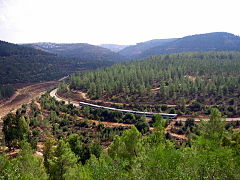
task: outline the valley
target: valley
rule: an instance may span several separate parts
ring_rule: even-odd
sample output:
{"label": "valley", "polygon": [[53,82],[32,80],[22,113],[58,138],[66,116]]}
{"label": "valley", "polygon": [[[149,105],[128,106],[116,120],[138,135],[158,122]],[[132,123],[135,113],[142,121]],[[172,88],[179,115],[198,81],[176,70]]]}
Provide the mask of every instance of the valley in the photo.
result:
{"label": "valley", "polygon": [[86,1],[82,0],[0,0],[0,180],[240,180],[240,48],[239,1],[235,0],[190,1],[125,0],[117,1],[105,0],[101,1],[97,0]]}
{"label": "valley", "polygon": [[239,46],[240,38],[232,34],[219,32],[187,36],[182,38],[156,39],[129,46],[125,45],[104,44],[97,46],[84,43],[32,43],[19,45],[0,41],[0,138],[0,179],[51,179],[55,180],[80,179],[194,179],[238,179],[240,175],[239,157],[240,121],[240,57]]}

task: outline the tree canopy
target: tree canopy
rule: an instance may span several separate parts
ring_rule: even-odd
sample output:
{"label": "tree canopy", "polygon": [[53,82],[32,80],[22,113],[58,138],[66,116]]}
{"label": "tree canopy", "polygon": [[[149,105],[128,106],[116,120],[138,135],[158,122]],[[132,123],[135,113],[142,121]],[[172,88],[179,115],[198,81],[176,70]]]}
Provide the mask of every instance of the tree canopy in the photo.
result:
{"label": "tree canopy", "polygon": [[[239,109],[240,76],[239,72],[240,64],[240,52],[209,52],[205,53],[199,52],[195,53],[186,53],[169,55],[155,56],[142,60],[135,61],[130,63],[114,65],[114,66],[94,71],[81,72],[71,77],[70,88],[81,90],[87,93],[93,99],[101,99],[124,103],[132,103],[138,105],[151,104],[149,105],[170,104],[175,104],[184,114],[188,111],[194,112],[203,111],[207,112],[207,106],[218,106],[221,111],[229,115],[235,115],[239,114],[238,107]],[[186,104],[189,107],[186,109]]]}

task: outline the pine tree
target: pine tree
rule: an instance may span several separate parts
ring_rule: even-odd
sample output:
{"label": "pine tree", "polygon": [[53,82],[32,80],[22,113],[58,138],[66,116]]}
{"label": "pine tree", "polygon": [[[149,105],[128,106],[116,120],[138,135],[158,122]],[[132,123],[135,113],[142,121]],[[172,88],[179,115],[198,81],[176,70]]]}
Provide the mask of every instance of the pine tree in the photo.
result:
{"label": "pine tree", "polygon": [[15,147],[17,147],[20,141],[25,139],[28,137],[29,129],[29,125],[24,116],[17,116],[11,113],[4,118],[3,123],[3,129],[4,137],[6,145],[10,148]]}
{"label": "pine tree", "polygon": [[63,140],[59,140],[59,143],[54,153],[54,158],[53,156],[50,160],[49,158],[50,170],[50,178],[56,180],[64,180],[64,175],[73,169],[77,167],[77,158],[73,152],[72,152],[70,147],[68,143]]}

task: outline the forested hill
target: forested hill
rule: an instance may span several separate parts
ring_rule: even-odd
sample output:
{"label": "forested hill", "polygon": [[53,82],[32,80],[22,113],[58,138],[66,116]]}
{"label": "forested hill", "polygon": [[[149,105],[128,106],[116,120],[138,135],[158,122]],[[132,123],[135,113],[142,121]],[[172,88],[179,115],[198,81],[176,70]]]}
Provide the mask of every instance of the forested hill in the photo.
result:
{"label": "forested hill", "polygon": [[49,53],[32,48],[25,47],[10,43],[3,41],[0,40],[0,55],[1,57],[5,56],[22,55],[49,55]]}
{"label": "forested hill", "polygon": [[205,105],[217,105],[225,111],[228,107],[231,113],[227,115],[235,115],[240,113],[237,109],[240,109],[240,71],[240,52],[206,52],[202,53],[198,53],[187,53],[168,55],[154,56],[144,60],[136,61],[130,63],[117,65],[96,71],[82,72],[71,78],[71,88],[78,89],[85,91],[93,98],[101,98],[107,101],[112,101],[124,103],[147,104],[157,105],[160,104],[171,104],[182,105],[191,104],[195,102]]}
{"label": "forested hill", "polygon": [[162,46],[165,45],[170,42],[177,40],[176,38],[172,38],[170,39],[156,39],[144,42],[138,43],[136,45],[132,45],[125,48],[120,51],[119,50],[119,54],[123,56],[128,57],[128,59],[135,59],[140,58],[142,53],[145,51],[154,47]]}
{"label": "forested hill", "polygon": [[93,69],[107,65],[112,64],[112,63],[105,61],[88,61],[81,59],[77,59],[61,57],[53,54],[32,48],[18,45],[1,41],[0,42],[0,84],[19,83],[34,82],[57,79],[70,74],[74,72],[89,69]]}
{"label": "forested hill", "polygon": [[153,55],[168,54],[183,52],[187,52],[208,51],[223,51],[227,50],[238,51],[240,50],[240,37],[233,34],[222,32],[217,32],[215,33],[211,33],[203,34],[188,36],[184,37],[163,45],[154,47],[147,50],[142,53],[139,57],[145,57]]}
{"label": "forested hill", "polygon": [[86,60],[111,61],[116,62],[128,60],[137,59],[148,57],[153,55],[170,54],[184,52],[195,52],[202,51],[200,52],[211,51],[226,51],[224,50],[239,51],[240,49],[240,37],[230,33],[222,32],[217,32],[213,33],[209,33],[187,36],[182,38],[156,39],[144,42],[138,43],[136,45],[126,46],[128,47],[110,44],[97,46],[84,43],[61,44],[57,43],[41,43],[23,44],[26,46],[31,47],[62,56],[66,57],[70,57],[79,58]]}
{"label": "forested hill", "polygon": [[25,46],[28,46],[43,50],[51,53],[66,57],[79,58],[86,60],[90,60],[107,61],[111,61],[116,62],[124,60],[125,58],[117,53],[105,48],[98,46],[88,44],[84,43],[61,44],[56,43],[35,43],[31,44],[25,44]]}

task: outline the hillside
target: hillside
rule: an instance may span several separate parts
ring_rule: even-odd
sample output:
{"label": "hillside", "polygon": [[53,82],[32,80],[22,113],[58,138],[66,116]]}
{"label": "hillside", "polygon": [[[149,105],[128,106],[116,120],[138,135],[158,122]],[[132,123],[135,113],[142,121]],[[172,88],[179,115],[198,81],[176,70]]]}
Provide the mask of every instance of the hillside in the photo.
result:
{"label": "hillside", "polygon": [[135,45],[129,46],[118,52],[123,56],[125,56],[129,58],[129,59],[133,59],[140,58],[142,53],[147,50],[152,48],[155,47],[167,44],[168,43],[176,40],[178,39],[172,38],[170,39],[157,39],[144,42],[138,43]]}
{"label": "hillside", "polygon": [[[4,144],[0,144],[1,149],[0,158],[1,162],[0,167],[0,175],[1,179],[34,179],[46,180],[50,179],[54,180],[75,179],[96,180],[129,179],[136,180],[140,179],[145,180],[154,179],[191,179],[195,180],[202,179],[239,179],[240,175],[239,150],[239,140],[240,134],[239,127],[239,121],[233,122],[226,122],[223,118],[219,110],[215,108],[211,109],[211,119],[208,121],[202,121],[198,123],[192,118],[187,119],[186,122],[162,120],[161,116],[157,115],[148,121],[144,116],[140,117],[130,114],[124,114],[102,109],[97,110],[94,108],[77,108],[70,104],[66,104],[57,101],[46,93],[32,102],[28,105],[23,105],[15,114],[11,113],[3,118],[3,139]],[[134,124],[112,123],[111,121],[135,122]],[[9,148],[5,151],[4,145]],[[99,118],[96,120],[91,120],[94,118]]]}
{"label": "hillside", "polygon": [[152,57],[140,61],[136,61],[129,63],[117,65],[95,71],[85,72],[80,73],[75,76],[71,77],[71,88],[87,92],[92,99],[99,99],[106,102],[110,101],[119,103],[132,104],[134,108],[138,108],[147,107],[147,111],[166,111],[170,112],[170,108],[167,111],[166,107],[160,107],[163,105],[175,105],[171,112],[177,112],[180,114],[189,114],[193,112],[201,114],[207,114],[210,106],[217,106],[225,115],[232,116],[239,116],[240,101],[239,97],[240,81],[240,52],[206,52],[202,53],[198,53],[186,53]]}
{"label": "hillside", "polygon": [[211,33],[203,34],[188,36],[178,39],[167,44],[165,44],[158,46],[153,47],[148,49],[141,53],[140,57],[147,57],[153,55],[165,54],[169,54],[182,52],[186,52],[207,51],[221,51],[230,50],[235,51],[235,50],[239,51],[240,49],[240,37],[233,34],[222,32],[217,32],[215,33]]}
{"label": "hillside", "polygon": [[10,43],[3,41],[0,40],[0,55],[1,57],[22,55],[49,55],[49,53],[42,51],[36,49],[30,48],[25,47]]}
{"label": "hillside", "polygon": [[63,44],[51,43],[34,43],[32,44],[25,44],[25,46],[29,46],[38,49],[55,54],[66,57],[76,58],[80,58],[86,60],[108,61],[120,61],[124,59],[125,58],[119,55],[119,54],[112,51],[108,49],[98,46],[96,46],[84,43]]}
{"label": "hillside", "polygon": [[105,65],[112,64],[108,62],[92,61],[88,61],[80,59],[67,58],[58,56],[53,54],[32,48],[18,45],[2,41],[0,41],[0,84],[18,83],[35,82],[51,80],[57,79],[70,74],[76,71],[78,71],[97,68]]}
{"label": "hillside", "polygon": [[11,96],[14,92],[14,88],[6,86],[0,86],[0,100],[4,98],[8,98],[11,97]]}
{"label": "hillside", "polygon": [[130,46],[110,44],[103,44],[99,46],[96,46],[84,43],[67,44],[47,43],[41,43],[25,44],[25,46],[29,46],[47,52],[55,54],[62,56],[69,57],[80,58],[86,60],[112,61],[116,62],[120,61],[138,59],[148,57],[153,55],[170,54],[182,52],[213,51],[219,51],[232,50],[230,51],[240,50],[240,37],[230,33],[222,32],[217,32],[213,33],[209,33],[188,36],[181,38],[159,39],[150,40],[145,42],[138,43]]}

